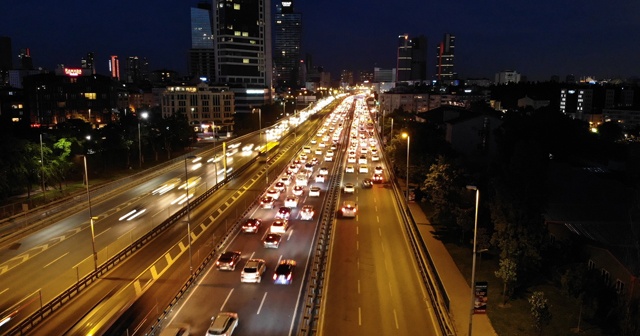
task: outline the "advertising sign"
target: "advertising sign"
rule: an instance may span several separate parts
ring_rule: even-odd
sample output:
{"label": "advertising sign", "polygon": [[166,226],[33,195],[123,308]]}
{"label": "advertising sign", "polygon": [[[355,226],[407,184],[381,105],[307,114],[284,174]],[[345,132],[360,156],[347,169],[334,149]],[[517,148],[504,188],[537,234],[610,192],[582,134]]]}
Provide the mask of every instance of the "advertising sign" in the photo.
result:
{"label": "advertising sign", "polygon": [[475,282],[475,295],[474,314],[484,314],[486,313],[488,297],[488,282]]}

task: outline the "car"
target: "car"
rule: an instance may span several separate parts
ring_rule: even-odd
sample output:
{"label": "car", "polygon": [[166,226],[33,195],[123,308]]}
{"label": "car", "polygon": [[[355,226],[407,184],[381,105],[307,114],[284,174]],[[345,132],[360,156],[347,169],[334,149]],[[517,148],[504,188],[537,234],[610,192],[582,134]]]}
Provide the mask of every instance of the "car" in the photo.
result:
{"label": "car", "polygon": [[368,166],[364,165],[360,165],[359,168],[358,172],[361,173],[368,173]]}
{"label": "car", "polygon": [[304,205],[301,210],[300,212],[300,216],[301,220],[313,220],[313,217],[315,213],[314,208],[312,205]]}
{"label": "car", "polygon": [[290,216],[291,212],[291,208],[286,206],[281,206],[275,216],[276,219],[288,219]]}
{"label": "car", "polygon": [[362,187],[365,188],[371,188],[373,187],[373,183],[371,179],[367,178],[365,178],[362,182]]}
{"label": "car", "polygon": [[298,197],[294,196],[288,196],[285,198],[284,205],[285,207],[294,208],[296,208],[298,204],[299,200]]}
{"label": "car", "polygon": [[336,150],[337,148],[337,143],[334,142],[334,144],[333,142],[330,148],[332,150]]}
{"label": "car", "polygon": [[300,162],[301,163],[305,163],[308,158],[309,157],[305,154],[301,154],[298,159]]}
{"label": "car", "polygon": [[280,182],[285,183],[283,184],[287,186],[290,185],[291,181],[290,177],[288,177],[290,176],[286,174],[280,178]]}
{"label": "car", "polygon": [[366,154],[368,152],[367,147],[362,147],[360,150],[361,154]]}
{"label": "car", "polygon": [[265,196],[261,198],[260,203],[261,207],[264,209],[273,209],[275,200],[272,196]]}
{"label": "car", "polygon": [[254,233],[258,232],[262,222],[261,219],[255,218],[250,218],[245,220],[242,226],[242,231],[246,233]]}
{"label": "car", "polygon": [[306,171],[312,172],[314,168],[314,164],[310,162],[309,162],[305,164],[304,169]]}
{"label": "car", "polygon": [[354,173],[355,171],[355,169],[353,165],[347,165],[345,169],[345,172],[348,173]]}
{"label": "car", "polygon": [[285,175],[288,176],[292,176],[294,173],[292,170],[288,169],[285,170]]}
{"label": "car", "polygon": [[263,246],[266,248],[278,248],[281,241],[282,236],[280,234],[276,233],[269,233],[264,236],[263,241]]}
{"label": "car", "polygon": [[383,167],[381,166],[376,166],[374,169],[374,174],[382,174],[383,172]]}
{"label": "car", "polygon": [[372,155],[371,160],[374,162],[378,162],[380,161],[380,157],[377,155]]}
{"label": "car", "polygon": [[341,213],[342,217],[356,217],[357,207],[355,203],[356,202],[351,201],[344,201],[341,209]]}
{"label": "car", "polygon": [[317,140],[316,139],[312,139],[310,143],[315,145],[316,143],[317,145]]}
{"label": "car", "polygon": [[206,336],[215,336],[219,335],[232,336],[233,332],[238,325],[238,314],[231,312],[219,312],[217,316],[213,318],[209,328],[208,327]]}
{"label": "car", "polygon": [[222,253],[216,262],[216,266],[218,270],[223,270],[234,271],[238,263],[241,259],[241,251],[227,251]]}
{"label": "car", "polygon": [[303,152],[306,153],[311,153],[311,147],[309,146],[304,146],[303,148]]}
{"label": "car", "polygon": [[315,165],[319,163],[319,162],[318,158],[315,157],[311,159],[310,162],[311,164]]}
{"label": "car", "polygon": [[367,164],[367,160],[366,156],[362,155],[361,155],[358,160],[358,164]]}
{"label": "car", "polygon": [[323,151],[322,153],[322,149],[318,148],[316,148],[314,152],[316,155],[322,155]]}
{"label": "car", "polygon": [[328,175],[329,173],[329,172],[328,168],[324,167],[321,167],[318,172],[319,175]]}
{"label": "car", "polygon": [[325,181],[325,176],[323,175],[316,175],[315,178],[315,182],[318,183],[324,183]]}
{"label": "car", "polygon": [[316,186],[313,186],[309,188],[309,197],[318,197],[320,196],[320,192],[321,188]]}
{"label": "car", "polygon": [[276,268],[273,276],[274,284],[284,284],[286,285],[291,284],[292,280],[293,272],[296,266],[296,262],[294,260],[286,259],[281,261]]}
{"label": "car", "polygon": [[274,188],[272,188],[268,190],[266,195],[269,196],[270,196],[275,200],[277,200],[279,197],[281,192],[278,190]]}
{"label": "car", "polygon": [[330,157],[334,156],[334,154],[333,150],[329,149],[331,150],[327,150],[326,152],[326,156],[330,156]]}
{"label": "car", "polygon": [[297,159],[293,161],[292,164],[293,165],[294,165],[298,168],[300,168],[302,164],[302,162],[298,159]]}
{"label": "car", "polygon": [[333,160],[333,156],[326,156],[325,154],[324,160],[327,162],[332,162]]}
{"label": "car", "polygon": [[374,184],[375,183],[381,183],[383,182],[383,178],[382,175],[378,174],[374,174],[373,177]]}
{"label": "car", "polygon": [[282,192],[286,191],[286,187],[285,183],[281,182],[276,182],[273,188],[278,191],[281,192]]}
{"label": "car", "polygon": [[308,183],[308,178],[306,174],[298,174],[296,177],[296,185],[299,186],[306,186]]}
{"label": "car", "polygon": [[321,148],[325,148],[326,147],[326,143],[324,142],[320,142],[318,146]]}
{"label": "car", "polygon": [[294,173],[298,173],[299,169],[299,166],[295,164],[291,164],[293,165],[290,165],[288,169]]}
{"label": "car", "polygon": [[303,186],[297,185],[293,187],[293,194],[297,196],[301,196],[303,194],[304,188]]}
{"label": "car", "polygon": [[378,155],[378,150],[374,147],[372,147],[371,150],[371,155]]}
{"label": "car", "polygon": [[351,163],[355,164],[356,162],[357,161],[355,156],[353,157],[349,156],[347,159],[347,163]]}
{"label": "car", "polygon": [[344,185],[344,193],[354,193],[355,191],[355,189],[354,184],[349,182]]}
{"label": "car", "polygon": [[253,150],[254,146],[255,145],[251,143],[249,144],[248,144],[242,147],[242,151],[245,152],[249,152]]}
{"label": "car", "polygon": [[278,219],[280,220],[275,220],[272,224],[270,228],[270,233],[280,233],[284,234],[287,231],[288,227],[288,220],[286,219]]}
{"label": "car", "polygon": [[241,282],[245,283],[246,282],[260,283],[263,275],[266,269],[266,263],[264,259],[259,259],[253,258],[255,259],[249,259],[241,272]]}
{"label": "car", "polygon": [[188,336],[190,331],[190,329],[189,325],[181,324],[171,324],[161,331],[160,336]]}

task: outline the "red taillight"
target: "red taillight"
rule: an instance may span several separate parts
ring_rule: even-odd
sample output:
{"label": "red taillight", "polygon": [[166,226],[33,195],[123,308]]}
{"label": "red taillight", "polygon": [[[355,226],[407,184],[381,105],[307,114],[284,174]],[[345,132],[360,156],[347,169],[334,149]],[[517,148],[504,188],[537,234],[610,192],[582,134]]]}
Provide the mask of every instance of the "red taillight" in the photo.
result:
{"label": "red taillight", "polygon": [[290,280],[292,276],[291,272],[287,277],[287,280]]}
{"label": "red taillight", "polygon": [[277,275],[275,273],[273,276],[274,281],[275,280],[277,279]]}

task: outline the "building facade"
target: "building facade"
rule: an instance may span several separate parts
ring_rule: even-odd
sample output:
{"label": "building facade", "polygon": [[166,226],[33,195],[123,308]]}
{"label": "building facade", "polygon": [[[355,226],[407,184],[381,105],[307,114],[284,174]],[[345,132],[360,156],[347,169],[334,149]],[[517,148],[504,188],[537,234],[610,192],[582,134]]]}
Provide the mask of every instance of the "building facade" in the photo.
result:
{"label": "building facade", "polygon": [[205,83],[201,83],[197,85],[187,86],[168,86],[162,95],[161,109],[163,118],[178,114],[185,115],[190,125],[200,132],[209,132],[209,127],[223,131],[232,132],[234,127],[234,92],[225,87],[213,87]]}
{"label": "building facade", "polygon": [[426,65],[427,49],[427,40],[425,36],[421,35],[410,40],[408,34],[399,35],[397,58],[396,79],[399,82],[421,82],[427,80],[427,69]]}
{"label": "building facade", "polygon": [[455,36],[448,33],[444,35],[443,41],[439,43],[437,47],[436,70],[436,80],[445,84],[449,84],[457,79],[457,74],[455,71]]}
{"label": "building facade", "polygon": [[275,37],[273,61],[275,69],[275,81],[278,86],[295,86],[300,85],[299,76],[299,67],[301,43],[302,31],[302,14],[294,12],[294,1],[277,1],[276,6],[275,23],[274,25]]}
{"label": "building facade", "polygon": [[213,12],[211,3],[199,3],[196,8],[191,8],[191,49],[189,50],[188,69],[189,75],[193,78],[206,78],[207,82],[215,79],[215,55],[214,48],[213,23]]}
{"label": "building facade", "polygon": [[514,83],[519,83],[521,79],[521,75],[516,71],[512,70],[505,70],[503,71],[495,74],[495,84],[501,85],[505,84]]}

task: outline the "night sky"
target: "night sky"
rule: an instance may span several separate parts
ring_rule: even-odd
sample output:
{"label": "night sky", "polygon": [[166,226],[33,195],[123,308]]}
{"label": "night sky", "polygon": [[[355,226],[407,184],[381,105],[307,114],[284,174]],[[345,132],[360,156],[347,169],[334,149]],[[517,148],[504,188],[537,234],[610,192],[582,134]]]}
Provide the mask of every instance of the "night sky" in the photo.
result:
{"label": "night sky", "polygon": [[[372,71],[374,66],[386,68],[395,67],[397,36],[406,33],[412,36],[424,34],[429,41],[428,76],[433,77],[436,47],[445,32],[456,35],[456,70],[461,78],[492,78],[496,72],[507,69],[515,70],[533,80],[546,80],[555,74],[562,78],[571,73],[578,77],[590,75],[598,79],[636,76],[640,74],[640,2],[631,0],[583,1],[551,0],[525,1],[502,0],[482,1],[468,0],[446,1],[406,0],[308,0],[296,2],[296,10],[303,13],[303,51],[313,54],[314,64],[324,66],[336,80],[341,69]],[[52,69],[59,63],[79,68],[81,59],[90,51],[96,52],[98,73],[107,73],[108,55],[119,55],[122,60],[129,56],[148,57],[152,70],[166,68],[185,73],[190,42],[190,8],[199,1],[159,0],[65,1],[1,0],[0,5],[0,35],[11,37],[14,56],[21,48],[30,47],[34,65]]]}

